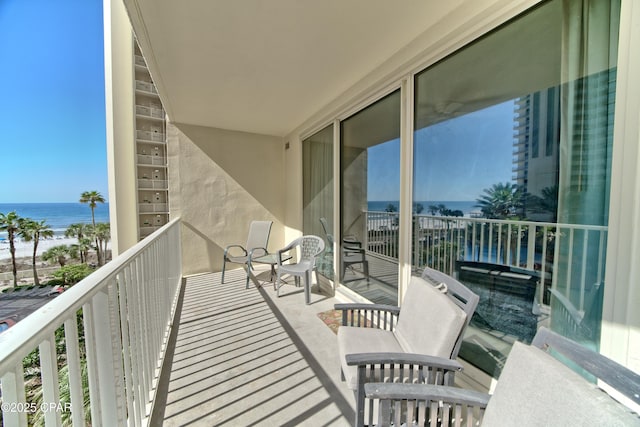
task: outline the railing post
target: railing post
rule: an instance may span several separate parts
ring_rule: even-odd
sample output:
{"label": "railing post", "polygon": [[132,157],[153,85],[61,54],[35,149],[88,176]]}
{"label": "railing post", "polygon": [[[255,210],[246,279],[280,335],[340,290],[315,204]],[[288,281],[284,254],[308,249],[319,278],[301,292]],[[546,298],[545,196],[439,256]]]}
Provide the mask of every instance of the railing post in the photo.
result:
{"label": "railing post", "polygon": [[73,425],[83,425],[85,416],[84,409],[84,400],[82,384],[82,369],[80,361],[79,340],[77,322],[77,315],[74,313],[73,317],[65,321],[65,331],[66,351],[68,367],[68,376],[71,405],[71,417]]}
{"label": "railing post", "polygon": [[2,408],[3,422],[4,426],[27,427],[27,411],[23,410],[19,411],[20,407],[24,408],[26,404],[25,396],[24,377],[24,372],[21,360],[11,372],[6,373],[1,379],[3,410]]}
{"label": "railing post", "polygon": [[60,401],[58,372],[56,350],[55,333],[50,336],[48,340],[43,341],[39,346],[42,387],[43,394],[42,407],[37,409],[44,412],[45,425],[61,425],[61,412],[57,407]]}
{"label": "railing post", "polygon": [[116,384],[119,380],[116,377],[117,368],[114,360],[112,346],[112,337],[110,328],[109,301],[108,295],[104,291],[100,291],[91,300],[89,322],[93,331],[87,338],[87,353],[90,372],[97,374],[92,389],[91,407],[92,411],[92,423],[96,425],[113,426],[122,425],[124,421],[119,419],[119,414],[116,390]]}
{"label": "railing post", "polygon": [[530,270],[534,270],[535,262],[535,253],[536,231],[536,226],[533,224],[529,224],[528,229],[527,255],[527,266],[526,268]]}

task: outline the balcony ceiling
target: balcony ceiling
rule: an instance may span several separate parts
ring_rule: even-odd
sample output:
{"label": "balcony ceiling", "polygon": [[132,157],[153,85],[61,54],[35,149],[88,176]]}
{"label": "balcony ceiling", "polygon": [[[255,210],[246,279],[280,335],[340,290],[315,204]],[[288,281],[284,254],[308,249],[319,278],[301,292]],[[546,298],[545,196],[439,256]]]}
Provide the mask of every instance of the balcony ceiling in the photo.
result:
{"label": "balcony ceiling", "polygon": [[465,1],[405,0],[401,3],[387,0],[279,0],[275,1],[259,0],[226,1],[218,0],[124,0],[141,47],[170,118],[174,122],[279,136],[287,134],[429,28],[448,13]]}

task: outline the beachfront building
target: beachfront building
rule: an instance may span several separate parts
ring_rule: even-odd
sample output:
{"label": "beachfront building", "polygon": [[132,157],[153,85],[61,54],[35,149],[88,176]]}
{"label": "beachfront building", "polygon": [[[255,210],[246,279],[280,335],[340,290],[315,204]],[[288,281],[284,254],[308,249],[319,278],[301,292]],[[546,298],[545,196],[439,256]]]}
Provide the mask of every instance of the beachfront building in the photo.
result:
{"label": "beachfront building", "polygon": [[[545,189],[558,188],[558,173],[560,138],[560,88],[552,87],[520,98],[516,102],[514,125],[513,181],[528,194],[543,198]],[[554,222],[556,212],[547,212],[529,207],[527,217],[533,217],[537,220]]]}
{"label": "beachfront building", "polygon": [[[640,373],[640,335],[638,245],[640,238],[640,81],[640,8],[634,0],[462,0],[451,2],[332,1],[303,3],[292,0],[273,2],[156,2],[149,0],[105,0],[105,29],[111,217],[114,252],[150,250],[142,259],[114,260],[104,278],[82,302],[97,300],[96,316],[106,316],[119,300],[112,295],[125,283],[135,283],[136,311],[159,322],[147,348],[161,348],[159,365],[164,364],[164,325],[171,320],[175,292],[182,291],[178,306],[180,329],[204,322],[173,361],[179,381],[174,388],[186,396],[160,396],[173,417],[188,416],[197,404],[171,412],[170,404],[210,392],[207,382],[219,369],[211,364],[194,374],[187,370],[222,356],[197,335],[237,313],[234,303],[253,297],[242,279],[222,285],[219,278],[225,246],[245,242],[251,220],[273,220],[268,250],[274,251],[301,234],[322,235],[330,245],[323,258],[319,288],[339,300],[401,302],[410,278],[427,265],[457,276],[482,296],[477,318],[471,323],[460,354],[466,371],[455,379],[467,387],[488,389],[495,383],[513,340],[529,341],[538,326],[546,325]],[[166,112],[169,225],[135,246],[137,231],[131,225],[138,201],[130,188],[135,177],[130,150],[119,151],[135,130],[131,119],[133,38],[135,34]],[[479,218],[448,216],[417,209],[417,201],[474,201],[486,192],[522,180],[513,162],[528,167],[528,192],[536,194],[557,180],[556,219],[526,218],[511,205],[498,209],[502,194],[494,190],[496,215]],[[310,322],[301,319],[315,307],[301,304],[276,318],[278,323],[301,321],[294,353],[303,353],[306,359],[337,359],[336,346],[309,332]],[[295,396],[285,405],[300,408],[298,423],[340,401],[343,392],[314,369],[309,381],[329,394],[305,405]],[[525,153],[513,125],[529,117],[519,113],[527,101],[538,106]],[[96,351],[102,366],[130,369],[119,351]],[[368,200],[397,200],[397,210],[368,213]],[[358,263],[347,262],[346,243],[360,245],[367,256]],[[251,390],[224,407],[260,399]],[[222,314],[211,316],[205,306],[213,294]],[[111,333],[117,345],[128,347],[128,333]],[[290,300],[266,297],[270,311]],[[263,312],[245,315],[233,325],[249,324]],[[121,383],[95,385],[110,396]],[[188,351],[200,352],[188,367],[181,366]],[[96,336],[110,336],[107,323],[96,325]],[[142,418],[147,414],[134,397],[131,403]],[[227,394],[208,395],[209,406]],[[101,413],[117,413],[118,400]],[[217,414],[210,412],[198,415],[198,421]],[[251,360],[268,360],[269,354]]]}
{"label": "beachfront building", "polygon": [[[623,295],[626,302],[638,297],[627,278],[632,270],[618,253],[629,244],[629,228],[618,230],[633,215],[620,191],[631,183],[624,165],[634,156],[620,155],[638,144],[633,132],[626,131],[627,97],[635,99],[627,73],[635,58],[629,54],[632,2],[531,1],[511,2],[493,1],[453,4],[370,5],[345,14],[329,5],[301,8],[283,4],[249,12],[248,6],[193,5],[152,9],[151,3],[133,1],[111,2],[107,32],[115,40],[132,26],[168,114],[169,198],[171,217],[181,217],[184,275],[220,271],[223,247],[243,240],[251,219],[274,220],[270,243],[272,251],[303,232],[327,237],[319,219],[324,219],[331,234],[359,241],[367,250],[369,274],[365,282],[361,264],[344,268],[338,246],[323,259],[323,290],[350,299],[399,303],[409,278],[427,264],[458,275],[461,261],[508,265],[529,271],[540,285],[530,294],[540,311],[505,321],[526,324],[519,333],[495,324],[469,338],[466,353],[472,366],[480,348],[490,348],[504,357],[512,339],[530,339],[538,324],[550,324],[567,331],[570,325],[557,325],[561,310],[579,313],[581,339],[633,367],[634,315],[615,301]],[[460,200],[461,188],[470,190],[463,200],[478,199],[474,182],[511,182],[540,197],[544,189],[558,186],[557,211],[530,215],[512,228],[486,219],[447,221],[414,212],[415,200]],[[399,200],[399,209],[382,225],[376,225],[381,213],[367,213],[367,202],[380,185],[379,176],[384,174],[387,200]],[[501,361],[481,370],[497,377]],[[121,54],[113,40],[109,60],[116,62]],[[402,29],[384,25],[392,16]]]}
{"label": "beachfront building", "polygon": [[135,134],[136,160],[137,216],[139,235],[139,239],[143,239],[166,224],[169,218],[168,205],[167,158],[166,146],[165,113],[156,88],[138,44],[134,41],[135,85]]}
{"label": "beachfront building", "polygon": [[117,222],[112,231],[114,255],[118,254],[119,248],[129,247],[139,240],[144,238],[167,223],[169,218],[165,112],[157,90],[139,46],[132,32],[115,38],[105,46],[106,50],[111,46],[118,49],[118,60],[108,62],[106,85],[106,91],[109,100],[106,109],[109,126],[107,127],[108,155],[111,164],[110,187],[116,189],[115,206],[110,205],[110,216]]}

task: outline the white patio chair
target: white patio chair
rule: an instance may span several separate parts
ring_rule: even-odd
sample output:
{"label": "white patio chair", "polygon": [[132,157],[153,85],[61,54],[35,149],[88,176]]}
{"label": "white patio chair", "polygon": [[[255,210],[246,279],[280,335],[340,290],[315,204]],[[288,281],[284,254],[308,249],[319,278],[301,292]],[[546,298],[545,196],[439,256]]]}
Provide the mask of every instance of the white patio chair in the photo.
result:
{"label": "white patio chair", "polygon": [[246,245],[244,247],[240,245],[230,245],[225,248],[223,259],[222,279],[220,283],[224,283],[226,263],[228,262],[242,264],[247,273],[246,282],[246,288],[249,287],[251,264],[251,258],[254,257],[266,255],[268,242],[272,221],[252,221],[250,225],[249,232]]}
{"label": "white patio chair", "polygon": [[[318,281],[318,275],[316,267],[316,258],[324,249],[325,245],[324,241],[320,237],[312,235],[307,235],[296,239],[288,245],[277,252],[277,276],[276,283],[277,295],[280,296],[281,277],[284,273],[295,277],[295,282],[298,286],[300,277],[304,277],[304,283],[305,301],[307,305],[310,302],[311,271],[316,270],[316,281]],[[284,264],[283,260],[287,260],[287,255],[295,248],[299,248],[298,260],[296,263]]]}

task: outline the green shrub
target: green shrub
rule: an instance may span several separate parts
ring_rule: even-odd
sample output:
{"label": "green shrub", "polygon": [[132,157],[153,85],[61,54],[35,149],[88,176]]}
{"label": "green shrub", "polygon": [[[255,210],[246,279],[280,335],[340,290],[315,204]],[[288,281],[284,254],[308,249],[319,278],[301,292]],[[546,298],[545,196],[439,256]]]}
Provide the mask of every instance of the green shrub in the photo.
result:
{"label": "green shrub", "polygon": [[77,283],[86,277],[93,272],[92,268],[85,264],[79,264],[75,265],[67,265],[61,268],[53,273],[54,278],[61,280],[63,285],[68,286],[73,285]]}
{"label": "green shrub", "polygon": [[44,283],[45,288],[46,287],[51,286],[64,286],[65,284],[64,280],[60,278],[53,278]]}

